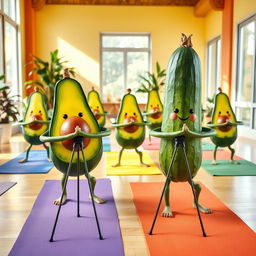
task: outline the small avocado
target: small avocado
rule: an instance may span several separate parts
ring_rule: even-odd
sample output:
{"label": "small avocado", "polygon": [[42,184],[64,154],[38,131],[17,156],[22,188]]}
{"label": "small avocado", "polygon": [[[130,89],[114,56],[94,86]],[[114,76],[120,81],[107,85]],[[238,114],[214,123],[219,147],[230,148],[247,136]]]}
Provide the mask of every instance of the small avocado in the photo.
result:
{"label": "small avocado", "polygon": [[116,139],[119,144],[122,148],[119,154],[119,159],[117,164],[113,165],[115,167],[120,166],[122,153],[124,149],[134,149],[139,155],[141,164],[147,166],[149,165],[143,163],[142,158],[142,152],[138,151],[137,149],[143,142],[145,138],[145,124],[135,96],[131,94],[131,90],[128,88],[128,93],[124,95],[124,96],[121,102],[121,106],[117,118],[117,122],[113,126],[117,128],[116,135]]}
{"label": "small avocado", "polygon": [[[237,138],[237,125],[242,124],[242,122],[238,122],[231,106],[228,96],[222,92],[221,88],[219,88],[219,93],[215,95],[214,103],[214,107],[211,120],[209,126],[215,129],[216,135],[211,137],[212,142],[215,144],[214,157],[212,164],[216,164],[216,152],[218,147],[228,147],[231,152],[231,163],[239,164],[233,158],[235,151],[231,146]],[[225,125],[223,124],[228,123]]]}
{"label": "small avocado", "polygon": [[[148,99],[146,109],[146,113],[148,113],[147,117],[147,121],[151,123],[151,129],[153,129],[161,126],[162,120],[162,116],[163,106],[159,96],[158,90],[154,90],[153,88],[148,94]],[[149,113],[152,113],[150,116]]]}
{"label": "small avocado", "polygon": [[28,101],[28,105],[24,116],[24,120],[21,121],[22,133],[25,139],[29,144],[29,145],[26,150],[26,154],[24,159],[20,160],[19,163],[23,163],[27,161],[28,160],[29,152],[32,146],[35,145],[39,145],[43,144],[44,147],[47,151],[47,155],[49,159],[49,148],[42,142],[41,142],[39,138],[41,134],[43,134],[48,128],[48,120],[47,111],[45,103],[45,96],[40,92],[36,89],[36,91],[32,93],[29,97]]}
{"label": "small avocado", "polygon": [[104,127],[106,121],[105,112],[103,106],[101,102],[100,97],[97,91],[93,90],[95,89],[93,87],[92,89],[88,94],[88,103],[91,109],[91,110],[95,116],[97,120],[100,127]]}

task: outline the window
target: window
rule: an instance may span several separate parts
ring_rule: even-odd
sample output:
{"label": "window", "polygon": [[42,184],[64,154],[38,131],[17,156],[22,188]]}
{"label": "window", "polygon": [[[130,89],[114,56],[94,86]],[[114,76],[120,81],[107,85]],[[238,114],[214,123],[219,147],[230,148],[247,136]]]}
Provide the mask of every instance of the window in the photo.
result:
{"label": "window", "polygon": [[237,118],[243,121],[246,126],[253,129],[256,129],[256,123],[255,119],[256,115],[256,91],[255,74],[256,76],[255,67],[255,56],[256,18],[256,14],[254,16],[243,22],[238,25],[238,36],[237,59],[237,65],[236,88],[236,102],[235,102]]}
{"label": "window", "polygon": [[132,89],[132,93],[136,95],[138,102],[146,102],[146,97],[141,93],[134,93],[139,86],[139,75],[145,75],[145,71],[149,71],[150,55],[150,34],[119,34],[101,33],[101,90],[104,102],[108,100],[115,102],[120,100],[128,88]]}
{"label": "window", "polygon": [[207,76],[206,74],[207,80],[207,93],[206,91],[207,98],[213,98],[217,91],[217,88],[220,87],[221,83],[220,79],[221,79],[220,71],[221,51],[221,41],[220,37],[217,37],[210,41],[207,45]]}
{"label": "window", "polygon": [[12,94],[15,95],[19,94],[19,60],[19,15],[17,10],[19,10],[19,0],[1,0],[0,9],[0,75],[5,74],[5,83],[10,86]]}

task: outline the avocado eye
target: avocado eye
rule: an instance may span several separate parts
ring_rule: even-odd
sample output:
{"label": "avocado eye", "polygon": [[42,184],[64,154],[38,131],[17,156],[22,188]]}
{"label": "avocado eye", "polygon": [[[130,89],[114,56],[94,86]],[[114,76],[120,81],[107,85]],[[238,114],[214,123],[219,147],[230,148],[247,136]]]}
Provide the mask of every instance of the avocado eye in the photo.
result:
{"label": "avocado eye", "polygon": [[219,114],[221,114],[221,111],[219,111]]}
{"label": "avocado eye", "polygon": [[125,116],[127,116],[127,113],[125,113]]}
{"label": "avocado eye", "polygon": [[99,109],[99,106],[97,106],[97,109]]}
{"label": "avocado eye", "polygon": [[189,112],[191,114],[195,113],[194,112],[193,109],[190,109]]}
{"label": "avocado eye", "polygon": [[66,119],[68,118],[68,115],[67,114],[63,114],[63,118]]}
{"label": "avocado eye", "polygon": [[229,111],[226,111],[227,114],[229,114]]}
{"label": "avocado eye", "polygon": [[174,113],[177,113],[175,114],[179,113],[179,109],[175,108],[174,111]]}
{"label": "avocado eye", "polygon": [[150,106],[151,107],[153,107],[152,103]]}
{"label": "avocado eye", "polygon": [[78,115],[79,117],[83,117],[83,113],[81,112],[79,112]]}
{"label": "avocado eye", "polygon": [[133,115],[135,116],[136,114],[134,111]]}
{"label": "avocado eye", "polygon": [[33,114],[33,110],[29,113],[32,114]]}
{"label": "avocado eye", "polygon": [[159,107],[159,104],[157,104],[157,107]]}
{"label": "avocado eye", "polygon": [[39,110],[39,114],[40,113],[43,111]]}

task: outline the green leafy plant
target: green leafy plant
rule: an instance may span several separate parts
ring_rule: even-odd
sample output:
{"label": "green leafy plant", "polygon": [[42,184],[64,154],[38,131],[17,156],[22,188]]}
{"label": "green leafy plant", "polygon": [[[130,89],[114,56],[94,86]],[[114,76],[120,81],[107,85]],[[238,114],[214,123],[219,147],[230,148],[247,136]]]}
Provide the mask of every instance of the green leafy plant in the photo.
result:
{"label": "green leafy plant", "polygon": [[[26,65],[32,64],[33,66],[32,70],[29,72],[29,76],[31,76],[35,73],[37,74],[40,79],[41,80],[30,80],[25,82],[25,86],[27,90],[28,89],[34,86],[37,86],[41,92],[45,94],[47,98],[47,104],[49,109],[52,109],[53,105],[53,101],[54,89],[56,82],[62,79],[63,75],[63,71],[65,67],[64,64],[69,62],[67,61],[61,60],[64,58],[57,55],[59,54],[58,49],[55,50],[51,52],[50,53],[50,62],[45,61],[40,58],[36,56],[32,56],[33,60]],[[68,69],[70,73],[74,78],[75,74],[75,71],[73,67],[72,67]]]}
{"label": "green leafy plant", "polygon": [[161,69],[161,68],[158,62],[156,62],[156,74],[150,72],[146,72],[146,76],[140,75],[139,74],[139,78],[141,79],[139,90],[138,88],[137,92],[147,93],[151,90],[153,89],[155,90],[159,90],[159,88],[165,84],[166,69]]}
{"label": "green leafy plant", "polygon": [[212,115],[213,110],[214,106],[214,97],[216,96],[211,97],[213,98],[208,97],[207,100],[206,107],[206,112],[205,110],[206,114],[205,112],[206,117],[211,117]]}
{"label": "green leafy plant", "polygon": [[[15,122],[16,121],[18,120],[19,112],[17,100],[14,99],[18,97],[19,96],[15,96],[11,95],[10,88],[2,82],[0,86],[0,123],[8,123],[11,121]],[[4,75],[3,75],[1,76],[0,77],[0,81],[4,80]]]}

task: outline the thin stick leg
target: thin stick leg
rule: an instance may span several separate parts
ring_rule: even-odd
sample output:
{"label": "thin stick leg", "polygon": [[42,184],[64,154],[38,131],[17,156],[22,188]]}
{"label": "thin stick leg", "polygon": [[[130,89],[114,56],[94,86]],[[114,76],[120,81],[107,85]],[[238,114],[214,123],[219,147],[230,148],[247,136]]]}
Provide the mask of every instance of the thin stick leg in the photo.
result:
{"label": "thin stick leg", "polygon": [[113,167],[117,167],[121,165],[121,159],[124,148],[122,148],[119,153],[118,163],[114,165],[111,166]]}
{"label": "thin stick leg", "polygon": [[47,152],[47,157],[49,161],[51,161],[50,157],[49,148],[44,142],[43,145]]}
{"label": "thin stick leg", "polygon": [[97,227],[99,235],[99,239],[102,240],[103,240],[103,238],[100,227],[99,223],[96,209],[94,200],[93,199],[93,193],[90,181],[89,172],[88,167],[86,161],[85,154],[84,154],[82,142],[80,143],[79,144],[82,154],[83,161],[84,163],[85,173],[88,183],[91,199],[92,203],[95,216]]}
{"label": "thin stick leg", "polygon": [[73,147],[73,149],[71,155],[70,162],[69,160],[69,165],[67,171],[65,180],[63,189],[61,198],[57,213],[55,220],[55,221],[52,232],[51,237],[49,241],[51,242],[55,241],[53,239],[57,223],[61,208],[64,195],[66,188],[69,175],[69,173],[71,169],[72,162],[74,155],[76,145],[74,142]]}
{"label": "thin stick leg", "polygon": [[26,155],[24,159],[20,160],[19,159],[19,163],[23,163],[27,161],[28,160],[28,156],[31,148],[32,146],[32,144],[30,144],[26,149]]}
{"label": "thin stick leg", "polygon": [[166,179],[162,192],[157,208],[154,218],[151,228],[149,232],[149,235],[152,235],[154,226],[156,221],[157,217],[161,204],[164,194],[168,184],[170,183],[171,172],[174,161],[175,156],[176,156],[177,151],[178,147],[177,149],[177,144],[175,144],[175,148],[174,151],[170,164],[169,169],[166,176]]}
{"label": "thin stick leg", "polygon": [[194,183],[193,182],[191,173],[188,160],[185,148],[185,144],[183,141],[182,146],[182,147],[184,155],[187,168],[187,170],[190,182],[189,182],[191,186],[192,191],[194,198],[194,199],[196,206],[197,211],[200,223],[203,235],[205,237],[207,236],[205,232],[203,224],[200,213],[199,209],[198,202],[195,191]]}
{"label": "thin stick leg", "polygon": [[80,179],[79,181],[80,173],[80,148],[78,145],[77,158],[77,217],[80,217]]}

